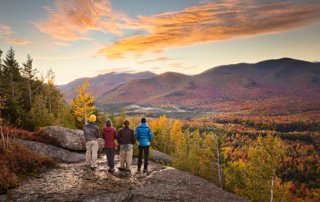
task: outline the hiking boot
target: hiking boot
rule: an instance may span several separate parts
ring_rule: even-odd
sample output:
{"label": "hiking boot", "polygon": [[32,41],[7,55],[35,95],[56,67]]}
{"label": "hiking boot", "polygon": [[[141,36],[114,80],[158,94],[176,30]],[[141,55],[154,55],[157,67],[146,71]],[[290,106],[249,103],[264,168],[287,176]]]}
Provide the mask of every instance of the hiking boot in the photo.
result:
{"label": "hiking boot", "polygon": [[125,169],[125,172],[131,173],[131,170],[129,169]]}
{"label": "hiking boot", "polygon": [[120,171],[124,171],[126,169],[122,167],[118,167],[118,168]]}
{"label": "hiking boot", "polygon": [[114,173],[115,171],[115,169],[114,168],[110,169],[109,167],[108,172],[110,173]]}

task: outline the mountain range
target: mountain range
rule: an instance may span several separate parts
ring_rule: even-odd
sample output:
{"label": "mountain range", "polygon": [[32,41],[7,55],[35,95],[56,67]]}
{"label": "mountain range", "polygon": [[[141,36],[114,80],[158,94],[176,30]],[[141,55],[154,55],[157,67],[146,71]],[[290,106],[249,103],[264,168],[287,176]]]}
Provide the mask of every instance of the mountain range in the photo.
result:
{"label": "mountain range", "polygon": [[[303,61],[289,58],[280,58],[282,59],[268,60],[253,64],[243,63],[214,67],[202,73],[192,76],[173,72],[169,72],[158,75],[148,72],[144,72],[135,74],[119,73],[111,73],[88,79],[94,96],[99,107],[106,110],[117,109],[132,105],[157,107],[166,108],[180,108],[190,110],[208,110],[228,111],[244,110],[251,107],[258,108],[262,105],[267,105],[271,107],[274,102],[274,109],[289,106],[289,110],[309,110],[320,105],[320,63]],[[82,78],[60,87],[62,91],[69,100],[74,94],[74,89],[78,86],[87,78]]]}

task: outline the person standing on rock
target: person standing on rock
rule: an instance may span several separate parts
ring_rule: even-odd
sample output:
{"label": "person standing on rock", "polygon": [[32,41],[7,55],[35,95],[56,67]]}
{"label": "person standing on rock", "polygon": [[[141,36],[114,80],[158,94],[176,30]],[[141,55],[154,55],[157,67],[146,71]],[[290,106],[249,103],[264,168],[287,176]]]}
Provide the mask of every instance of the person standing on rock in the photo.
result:
{"label": "person standing on rock", "polygon": [[147,173],[148,164],[149,152],[150,142],[152,141],[153,135],[151,130],[146,122],[146,118],[142,118],[141,121],[140,125],[138,126],[136,130],[135,137],[138,140],[139,144],[138,163],[138,170],[136,171],[140,172],[141,171],[142,161],[142,157],[144,153],[144,168],[143,172]]}
{"label": "person standing on rock", "polygon": [[[125,170],[129,172],[131,171],[130,169],[131,163],[132,165],[133,150],[133,146],[135,143],[134,131],[130,128],[129,129],[130,122],[127,120],[125,120],[123,124],[125,126],[119,130],[117,136],[118,143],[120,144],[120,166],[119,170]],[[126,166],[123,165],[127,164],[126,165]]]}
{"label": "person standing on rock", "polygon": [[96,164],[98,149],[99,148],[98,143],[98,139],[100,136],[100,131],[99,127],[95,124],[96,120],[96,116],[94,115],[90,115],[88,119],[89,124],[84,125],[83,129],[84,131],[84,135],[86,142],[86,163],[91,166],[92,170],[96,168]]}
{"label": "person standing on rock", "polygon": [[104,148],[106,155],[109,168],[109,170],[108,171],[112,173],[116,170],[114,168],[115,146],[116,148],[115,142],[117,133],[115,128],[113,127],[112,126],[112,122],[109,118],[106,122],[106,126],[103,129],[103,139],[105,140],[105,144]]}

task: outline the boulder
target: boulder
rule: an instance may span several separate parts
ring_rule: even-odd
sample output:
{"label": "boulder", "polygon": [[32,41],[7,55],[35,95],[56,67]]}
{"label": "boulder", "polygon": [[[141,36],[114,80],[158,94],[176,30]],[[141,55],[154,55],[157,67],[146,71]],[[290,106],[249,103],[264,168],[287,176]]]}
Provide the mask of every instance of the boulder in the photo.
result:
{"label": "boulder", "polygon": [[[54,139],[58,146],[69,150],[76,151],[85,151],[86,149],[86,142],[84,136],[84,134],[82,130],[75,129],[71,129],[58,126],[50,126],[46,128],[45,128],[43,132],[43,135]],[[101,152],[104,146],[104,140],[101,138],[98,139],[99,147],[99,151]]]}
{"label": "boulder", "polygon": [[17,141],[27,147],[35,153],[38,154],[46,155],[51,157],[57,161],[67,163],[74,163],[82,161],[86,160],[85,159],[85,154],[81,154],[73,152],[68,151],[68,150],[57,147],[50,145],[42,143],[32,141],[17,139]]}
{"label": "boulder", "polygon": [[170,165],[172,161],[172,157],[164,153],[160,152],[156,150],[152,150],[152,157],[151,159],[156,162],[166,165]]}

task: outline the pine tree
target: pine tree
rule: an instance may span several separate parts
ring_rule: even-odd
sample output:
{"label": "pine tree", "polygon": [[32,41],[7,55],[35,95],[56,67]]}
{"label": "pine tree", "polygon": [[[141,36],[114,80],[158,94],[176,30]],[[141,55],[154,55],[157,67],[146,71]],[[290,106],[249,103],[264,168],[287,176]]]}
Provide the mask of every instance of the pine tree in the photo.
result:
{"label": "pine tree", "polygon": [[8,119],[9,123],[15,124],[19,124],[21,121],[24,114],[23,103],[24,102],[21,89],[22,89],[22,81],[23,79],[20,73],[20,70],[19,65],[16,59],[15,60],[15,55],[14,51],[11,47],[7,54],[2,67],[3,68],[2,73],[3,87],[3,91],[4,95],[7,99],[7,104],[4,110],[4,116]]}
{"label": "pine tree", "polygon": [[8,52],[4,61],[3,70],[3,76],[5,84],[9,85],[9,92],[10,92],[12,97],[16,97],[17,95],[17,83],[22,80],[21,79],[20,70],[19,65],[15,58],[15,53],[13,49],[11,47],[10,50]]}
{"label": "pine tree", "polygon": [[37,72],[37,70],[35,69],[33,69],[32,62],[33,64],[33,60],[29,54],[27,57],[27,61],[23,65],[24,68],[22,70],[23,76],[26,78],[27,82],[27,88],[29,100],[29,104],[30,108],[32,104],[32,95],[33,93],[32,86],[31,86]]}

